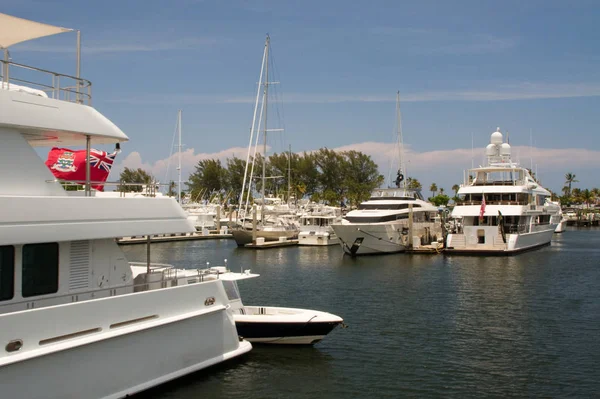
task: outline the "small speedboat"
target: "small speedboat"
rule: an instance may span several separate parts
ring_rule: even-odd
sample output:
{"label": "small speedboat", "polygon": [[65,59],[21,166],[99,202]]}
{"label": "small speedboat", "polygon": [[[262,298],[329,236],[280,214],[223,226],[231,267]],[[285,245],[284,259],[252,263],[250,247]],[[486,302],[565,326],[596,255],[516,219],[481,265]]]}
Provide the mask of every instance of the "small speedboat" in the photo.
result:
{"label": "small speedboat", "polygon": [[234,318],[238,334],[242,338],[252,343],[273,344],[298,344],[311,345],[319,342],[338,325],[342,325],[343,319],[338,316],[326,312],[304,309],[274,307],[242,306],[234,311]]}
{"label": "small speedboat", "polygon": [[315,310],[291,308],[259,306],[247,306],[243,304],[236,281],[260,276],[247,270],[242,273],[233,273],[223,266],[210,268],[218,273],[229,299],[229,306],[233,314],[239,337],[253,343],[270,344],[292,344],[311,345],[319,342],[338,325],[343,325],[343,318],[329,313]]}

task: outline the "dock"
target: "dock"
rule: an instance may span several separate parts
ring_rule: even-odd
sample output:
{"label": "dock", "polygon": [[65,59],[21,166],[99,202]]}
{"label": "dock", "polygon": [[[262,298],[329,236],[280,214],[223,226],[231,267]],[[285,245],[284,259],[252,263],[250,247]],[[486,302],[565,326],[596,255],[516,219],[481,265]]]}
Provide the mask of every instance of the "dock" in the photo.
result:
{"label": "dock", "polygon": [[[233,237],[232,234],[211,233],[207,234],[197,233],[186,233],[184,234],[176,234],[154,235],[150,237],[150,243],[165,242],[173,242],[182,241],[201,240],[228,239]],[[118,244],[123,245],[143,244],[148,243],[147,236],[137,236],[133,237],[121,237],[116,240]]]}
{"label": "dock", "polygon": [[442,254],[445,250],[443,246],[439,243],[435,243],[431,244],[422,245],[417,247],[407,248],[404,253],[411,254],[420,254],[435,255]]}

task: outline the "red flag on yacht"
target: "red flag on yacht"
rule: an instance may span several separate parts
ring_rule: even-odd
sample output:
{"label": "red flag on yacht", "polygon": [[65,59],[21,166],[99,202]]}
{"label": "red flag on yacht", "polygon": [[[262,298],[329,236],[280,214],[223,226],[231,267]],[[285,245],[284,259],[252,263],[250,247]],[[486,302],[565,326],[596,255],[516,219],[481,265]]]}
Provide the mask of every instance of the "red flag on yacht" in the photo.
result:
{"label": "red flag on yacht", "polygon": [[[49,168],[56,178],[68,181],[75,181],[80,183],[86,180],[86,150],[73,150],[55,147],[50,150],[46,164]],[[90,180],[94,182],[105,182],[107,179],[115,158],[118,151],[108,154],[108,152],[91,149],[90,154]],[[97,190],[103,191],[103,185],[97,184],[91,187]]]}
{"label": "red flag on yacht", "polygon": [[483,193],[481,206],[480,208],[479,221],[481,222],[483,221],[486,205],[485,199],[485,195]]}

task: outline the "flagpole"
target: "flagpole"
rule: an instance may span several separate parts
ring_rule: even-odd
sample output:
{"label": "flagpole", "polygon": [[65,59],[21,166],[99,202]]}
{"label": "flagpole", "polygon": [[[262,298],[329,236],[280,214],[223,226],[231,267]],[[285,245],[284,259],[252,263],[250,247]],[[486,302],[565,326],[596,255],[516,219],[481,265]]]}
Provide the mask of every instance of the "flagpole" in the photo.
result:
{"label": "flagpole", "polygon": [[91,136],[86,134],[86,175],[85,192],[85,196],[91,196],[91,184],[90,186],[91,174],[90,156],[91,148]]}

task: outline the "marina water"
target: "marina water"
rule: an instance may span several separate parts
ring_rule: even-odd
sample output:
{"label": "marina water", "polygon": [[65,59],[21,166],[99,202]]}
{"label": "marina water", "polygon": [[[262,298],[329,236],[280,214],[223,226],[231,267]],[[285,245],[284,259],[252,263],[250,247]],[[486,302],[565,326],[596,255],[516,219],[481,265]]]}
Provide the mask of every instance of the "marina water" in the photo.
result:
{"label": "marina water", "polygon": [[[328,311],[343,317],[348,328],[338,328],[314,347],[257,346],[246,356],[175,381],[141,395],[145,397],[178,398],[296,398],[319,397],[335,398],[364,397],[480,397],[485,396],[554,397],[598,397],[600,391],[600,229],[581,229],[554,236],[551,246],[512,257],[470,257],[396,254],[353,258],[343,255],[340,247],[296,247],[262,250],[238,249],[233,240],[201,241],[152,244],[152,261],[170,263],[177,267],[200,267],[221,265],[226,257],[228,267],[234,271],[249,269],[261,274],[260,278],[238,283],[245,304],[309,308]],[[132,246],[124,248],[129,261],[145,261],[145,246]]]}

